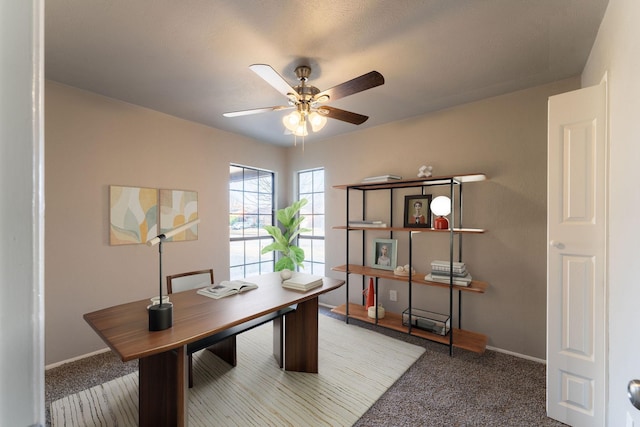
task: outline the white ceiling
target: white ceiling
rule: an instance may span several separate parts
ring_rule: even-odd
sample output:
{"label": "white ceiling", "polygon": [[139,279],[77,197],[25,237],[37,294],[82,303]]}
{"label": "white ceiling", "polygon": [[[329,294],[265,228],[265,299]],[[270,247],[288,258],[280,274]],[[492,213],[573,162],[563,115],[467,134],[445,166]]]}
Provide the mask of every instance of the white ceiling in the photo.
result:
{"label": "white ceiling", "polygon": [[330,119],[321,133],[308,135],[306,142],[310,142],[573,76],[581,73],[609,0],[172,0],[46,0],[45,5],[45,78],[273,144],[290,146],[293,136],[283,134],[282,111],[230,118],[222,117],[224,112],[287,104],[285,98],[247,67],[255,63],[269,64],[295,87],[294,67],[305,62],[313,67],[309,83],[324,90],[373,70],[381,72],[386,84],[327,104],[371,117],[359,126]]}

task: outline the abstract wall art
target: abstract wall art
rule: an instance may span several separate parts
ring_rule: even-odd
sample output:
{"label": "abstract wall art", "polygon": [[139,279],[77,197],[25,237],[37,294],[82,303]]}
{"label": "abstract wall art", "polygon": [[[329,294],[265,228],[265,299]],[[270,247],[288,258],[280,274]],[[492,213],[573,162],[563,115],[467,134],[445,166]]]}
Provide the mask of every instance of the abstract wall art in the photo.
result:
{"label": "abstract wall art", "polygon": [[[198,193],[194,191],[160,189],[160,233],[165,233],[179,226],[198,218]],[[166,241],[178,241],[197,240],[198,236],[198,225],[194,226],[183,232],[177,234],[171,238]]]}
{"label": "abstract wall art", "polygon": [[142,244],[158,234],[158,190],[153,188],[128,187],[124,186],[110,186],[110,245]]}

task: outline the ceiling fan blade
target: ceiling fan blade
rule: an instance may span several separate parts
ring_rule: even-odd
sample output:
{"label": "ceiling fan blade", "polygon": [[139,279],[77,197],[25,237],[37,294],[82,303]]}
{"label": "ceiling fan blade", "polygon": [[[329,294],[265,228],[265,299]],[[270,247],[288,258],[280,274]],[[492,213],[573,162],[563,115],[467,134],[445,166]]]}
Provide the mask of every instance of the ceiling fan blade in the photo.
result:
{"label": "ceiling fan blade", "polygon": [[384,84],[384,78],[378,71],[372,71],[368,73],[333,87],[314,96],[314,99],[323,102],[328,100],[332,101],[372,88]]}
{"label": "ceiling fan blade", "polygon": [[255,114],[273,111],[277,111],[289,109],[294,108],[290,106],[276,106],[272,107],[259,108],[254,109],[222,113],[226,117],[235,117]]}
{"label": "ceiling fan blade", "polygon": [[294,97],[296,101],[299,99],[299,95],[295,89],[281,76],[270,66],[265,64],[252,64],[249,68],[257,74],[279,92],[289,98]]}
{"label": "ceiling fan blade", "polygon": [[321,114],[328,117],[357,125],[364,123],[369,117],[356,113],[351,112],[333,107],[327,106],[321,106],[317,111]]}

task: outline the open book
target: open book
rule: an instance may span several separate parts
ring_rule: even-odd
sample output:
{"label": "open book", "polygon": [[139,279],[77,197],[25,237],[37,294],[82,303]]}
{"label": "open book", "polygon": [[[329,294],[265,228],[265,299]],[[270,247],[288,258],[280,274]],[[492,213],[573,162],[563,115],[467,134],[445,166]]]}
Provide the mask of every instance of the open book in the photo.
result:
{"label": "open book", "polygon": [[232,281],[223,281],[219,284],[206,287],[198,290],[198,294],[217,299],[254,289],[258,288],[258,285],[240,280],[234,280]]}

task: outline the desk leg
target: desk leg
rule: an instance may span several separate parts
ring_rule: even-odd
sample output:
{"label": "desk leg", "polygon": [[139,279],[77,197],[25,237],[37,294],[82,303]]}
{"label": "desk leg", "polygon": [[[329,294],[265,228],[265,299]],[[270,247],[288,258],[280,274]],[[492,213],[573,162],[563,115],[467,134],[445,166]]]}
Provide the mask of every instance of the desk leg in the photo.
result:
{"label": "desk leg", "polygon": [[188,420],[188,378],[186,346],[173,350],[139,359],[139,426],[187,426]]}
{"label": "desk leg", "polygon": [[237,363],[236,338],[235,334],[217,343],[206,348],[220,358],[232,366],[236,367]]}
{"label": "desk leg", "polygon": [[283,316],[279,316],[273,320],[273,354],[276,361],[281,369],[283,368],[283,364],[284,360],[283,355],[283,349],[284,327],[284,321]]}
{"label": "desk leg", "polygon": [[284,345],[285,349],[284,358],[284,364],[285,370],[313,373],[318,373],[318,298],[313,298],[297,305],[297,309],[293,312],[286,314],[284,320],[285,326],[284,337]]}

